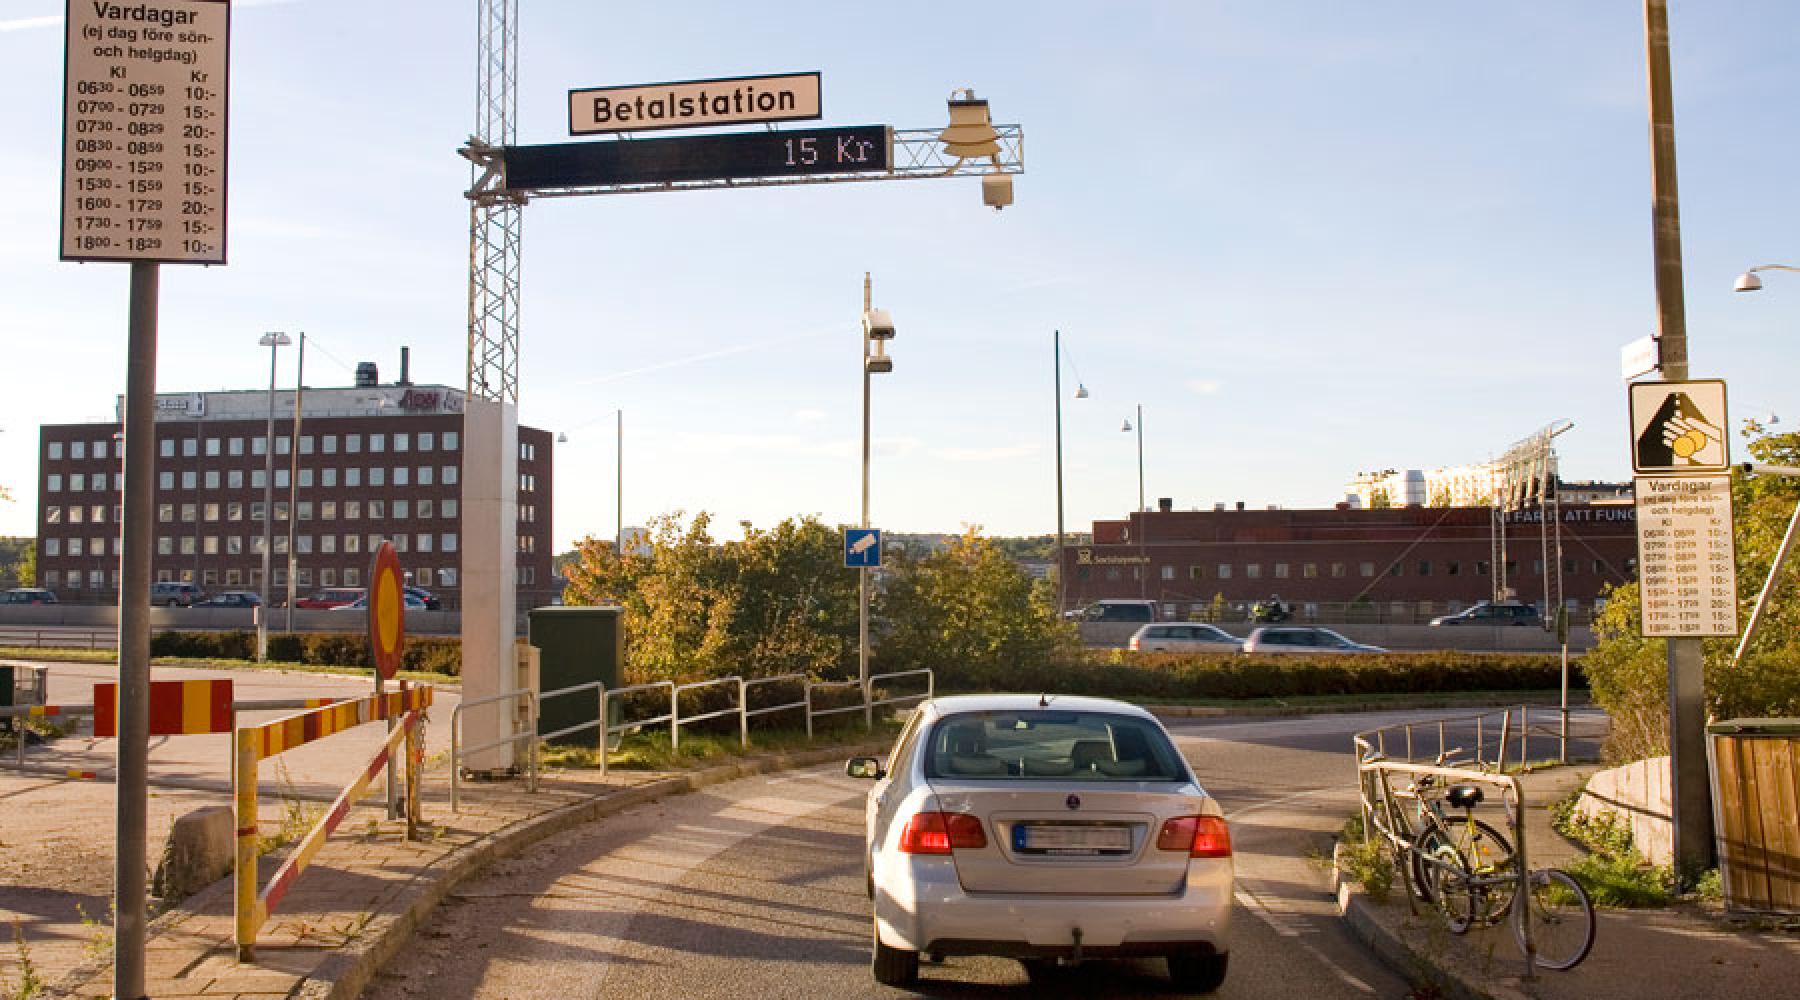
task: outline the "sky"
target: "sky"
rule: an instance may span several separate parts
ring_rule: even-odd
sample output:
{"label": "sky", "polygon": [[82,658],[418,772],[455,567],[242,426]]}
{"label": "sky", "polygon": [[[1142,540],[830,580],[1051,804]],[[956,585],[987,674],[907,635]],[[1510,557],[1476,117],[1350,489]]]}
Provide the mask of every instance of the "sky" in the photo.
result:
{"label": "sky", "polygon": [[[1025,171],[1005,212],[983,208],[974,178],[540,200],[524,210],[519,419],[570,438],[555,453],[557,547],[614,530],[615,412],[624,411],[624,523],[672,511],[710,511],[724,536],[800,514],[854,524],[860,506],[862,276],[895,320],[894,372],[872,380],[872,524],[893,530],[1043,534],[1057,529],[1052,331],[1062,333],[1065,526],[1125,516],[1138,502],[1138,436],[1119,429],[1142,408],[1142,484],[1150,504],[1329,507],[1357,471],[1480,463],[1553,420],[1575,424],[1558,442],[1565,478],[1619,480],[1630,474],[1620,348],[1656,328],[1642,4],[1625,0],[1496,4],[1283,2],[884,4],[599,3],[526,0],[520,4],[518,141],[568,142],[567,90],[658,81],[821,71],[825,124],[941,128],[951,90],[970,86],[1025,135]],[[477,0],[237,0],[231,22],[229,264],[162,267],[158,390],[258,388],[268,381],[264,330],[308,334],[307,385],[349,385],[357,361],[376,360],[388,379],[410,345],[415,381],[462,386],[466,367],[469,166],[455,153],[475,123]],[[1768,274],[1765,292],[1734,296],[1732,279],[1750,264],[1800,263],[1797,5],[1782,0],[1671,4],[1674,82],[1691,375],[1729,380],[1732,418],[1772,414],[1796,422],[1800,274]],[[38,425],[110,419],[125,376],[127,267],[58,261],[63,50],[62,0],[0,3],[0,135],[0,372],[1,535],[33,533]]]}

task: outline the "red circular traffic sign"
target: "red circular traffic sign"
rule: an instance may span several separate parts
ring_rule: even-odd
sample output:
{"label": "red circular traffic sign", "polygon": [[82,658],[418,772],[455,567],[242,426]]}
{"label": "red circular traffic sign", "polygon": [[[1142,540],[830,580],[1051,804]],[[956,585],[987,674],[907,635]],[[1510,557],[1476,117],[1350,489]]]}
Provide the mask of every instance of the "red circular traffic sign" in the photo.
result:
{"label": "red circular traffic sign", "polygon": [[392,679],[400,667],[404,644],[404,610],[405,602],[404,581],[398,556],[391,543],[383,542],[377,551],[370,577],[370,587],[367,595],[370,646],[376,669],[383,679]]}

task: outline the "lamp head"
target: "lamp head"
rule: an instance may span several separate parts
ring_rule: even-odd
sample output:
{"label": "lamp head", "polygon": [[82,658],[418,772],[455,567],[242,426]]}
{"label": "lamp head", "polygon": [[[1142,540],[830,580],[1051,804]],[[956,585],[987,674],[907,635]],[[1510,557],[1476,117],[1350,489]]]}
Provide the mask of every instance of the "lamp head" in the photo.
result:
{"label": "lamp head", "polygon": [[569,439],[566,432],[559,432],[557,439],[557,443],[567,443]]}
{"label": "lamp head", "polygon": [[863,314],[863,329],[867,338],[878,342],[894,338],[896,334],[894,323],[888,311],[883,309],[870,309]]}
{"label": "lamp head", "polygon": [[283,332],[266,332],[259,339],[259,345],[272,347],[287,346],[292,343],[291,338]]}
{"label": "lamp head", "polygon": [[1077,399],[1084,399],[1089,398],[1089,393],[1084,384],[1078,383],[1078,388],[1073,397]]}
{"label": "lamp head", "polygon": [[1125,419],[1120,430],[1123,432],[1130,432],[1133,428],[1129,419]]}
{"label": "lamp head", "polygon": [[992,124],[987,100],[976,98],[971,88],[954,92],[948,102],[950,125],[940,133],[939,139],[948,154],[959,158],[996,156],[999,152],[998,135]]}
{"label": "lamp head", "polygon": [[1746,271],[1739,275],[1734,285],[1734,292],[1746,292],[1757,291],[1763,289],[1763,284],[1759,276],[1752,271]]}

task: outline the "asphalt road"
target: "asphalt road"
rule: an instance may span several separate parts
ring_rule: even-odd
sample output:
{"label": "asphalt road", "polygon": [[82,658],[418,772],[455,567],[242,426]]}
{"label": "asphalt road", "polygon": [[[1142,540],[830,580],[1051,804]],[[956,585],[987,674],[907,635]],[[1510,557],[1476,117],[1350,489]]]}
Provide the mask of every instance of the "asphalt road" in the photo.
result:
{"label": "asphalt road", "polygon": [[[622,996],[639,998],[890,997],[904,994],[875,984],[868,971],[870,922],[859,857],[865,782],[849,779],[835,766],[747,779],[624,813],[544,842],[529,855],[504,862],[460,888],[364,995],[372,1000],[449,996],[501,1000]],[[1366,955],[1341,928],[1318,860],[1356,801],[1348,734],[1393,720],[1442,716],[1435,711],[1179,723],[1171,727],[1203,782],[1231,814],[1239,885],[1231,974],[1219,996],[1405,997],[1407,984]],[[1056,988],[1033,987],[1017,962],[955,957],[942,965],[924,965],[918,995],[941,997],[1173,997],[1159,962],[1097,962],[1066,972]]]}

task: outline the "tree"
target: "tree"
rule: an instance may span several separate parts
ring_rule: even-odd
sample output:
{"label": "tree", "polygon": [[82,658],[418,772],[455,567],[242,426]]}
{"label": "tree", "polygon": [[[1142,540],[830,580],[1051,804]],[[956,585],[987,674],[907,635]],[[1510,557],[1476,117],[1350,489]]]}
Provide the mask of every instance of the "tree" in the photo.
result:
{"label": "tree", "polygon": [[1073,626],[1057,621],[1049,588],[1036,586],[995,544],[972,527],[943,550],[921,557],[901,555],[886,578],[879,607],[883,629],[877,653],[882,670],[892,671],[931,667],[939,672],[938,683],[1006,689],[1009,673],[1020,667],[1043,664],[1073,640]]}
{"label": "tree", "polygon": [[1389,491],[1385,488],[1377,488],[1371,491],[1369,498],[1369,509],[1387,509],[1392,507],[1392,501]]}
{"label": "tree", "polygon": [[[1607,755],[1622,762],[1667,753],[1667,673],[1665,640],[1642,637],[1638,586],[1635,581],[1611,590],[1604,611],[1595,619],[1596,647],[1581,661],[1594,698],[1612,717]],[[1791,582],[1800,570],[1800,558],[1791,558],[1774,592],[1756,640],[1739,667],[1730,666],[1738,642],[1733,637],[1704,641],[1706,700],[1713,718],[1800,715],[1800,604]],[[1800,481],[1780,476],[1749,477],[1734,471],[1732,485],[1740,624],[1745,626],[1800,496]],[[1762,463],[1800,465],[1800,433],[1774,435],[1752,421],[1746,425],[1750,453]]]}

